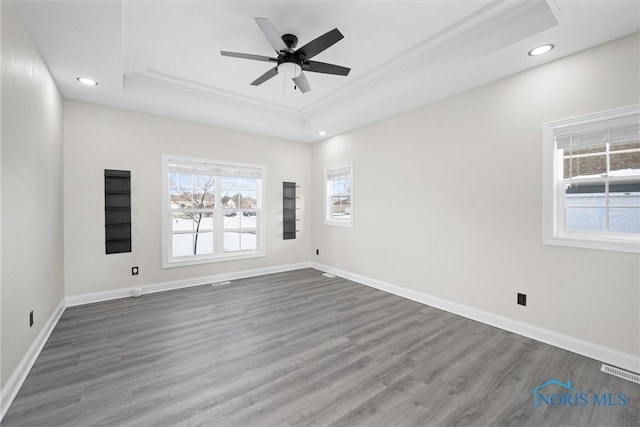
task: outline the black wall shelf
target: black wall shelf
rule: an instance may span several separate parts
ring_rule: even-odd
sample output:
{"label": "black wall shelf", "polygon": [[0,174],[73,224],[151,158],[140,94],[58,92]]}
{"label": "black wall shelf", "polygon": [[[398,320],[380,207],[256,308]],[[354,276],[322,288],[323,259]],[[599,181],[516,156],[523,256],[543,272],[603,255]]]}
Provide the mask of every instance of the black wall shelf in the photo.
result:
{"label": "black wall shelf", "polygon": [[111,170],[105,169],[104,173],[105,181],[105,250],[107,254],[131,252],[131,175],[130,171],[116,170]]}
{"label": "black wall shelf", "polygon": [[297,201],[296,192],[296,182],[283,182],[283,240],[296,239],[296,199]]}

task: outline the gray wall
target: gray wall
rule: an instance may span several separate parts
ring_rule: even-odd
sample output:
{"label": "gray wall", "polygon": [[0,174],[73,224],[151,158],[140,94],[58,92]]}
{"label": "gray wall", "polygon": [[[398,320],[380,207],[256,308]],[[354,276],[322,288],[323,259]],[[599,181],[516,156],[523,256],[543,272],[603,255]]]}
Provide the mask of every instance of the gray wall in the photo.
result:
{"label": "gray wall", "polygon": [[[82,102],[66,100],[64,125],[65,139],[64,161],[65,215],[65,296],[72,296],[209,276],[217,274],[300,263],[309,260],[311,233],[303,227],[295,240],[282,240],[282,181],[293,181],[299,184],[302,197],[300,214],[302,218],[310,212],[305,207],[309,186],[310,145],[214,127]],[[164,154],[264,165],[266,169],[264,204],[267,256],[263,257],[174,268],[162,268],[162,187],[161,158]],[[132,172],[132,253],[104,255],[104,169],[124,169]],[[139,266],[140,275],[131,276],[131,266]]]}
{"label": "gray wall", "polygon": [[[330,139],[312,146],[312,212],[323,212],[323,166],[354,161],[354,228],[324,226],[321,215],[314,216],[312,249],[320,248],[320,255],[312,258],[322,264],[594,343],[633,355],[640,355],[640,258],[638,254],[542,246],[542,123],[640,103],[639,38],[637,34],[559,60]],[[518,291],[528,294],[527,308],[515,304]]]}
{"label": "gray wall", "polygon": [[[63,258],[63,132],[62,128],[63,112],[62,99],[55,83],[10,6],[2,1],[1,41],[2,55],[1,100],[1,288],[1,384],[4,386],[64,295]],[[30,310],[34,311],[34,326],[30,328],[28,322]]]}

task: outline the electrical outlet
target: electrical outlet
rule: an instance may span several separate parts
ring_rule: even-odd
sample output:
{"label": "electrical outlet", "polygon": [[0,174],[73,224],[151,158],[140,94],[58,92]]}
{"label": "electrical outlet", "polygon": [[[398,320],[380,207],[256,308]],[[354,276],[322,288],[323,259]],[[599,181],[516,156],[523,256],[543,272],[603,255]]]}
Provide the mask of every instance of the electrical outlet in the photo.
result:
{"label": "electrical outlet", "polygon": [[29,314],[29,326],[32,327],[34,323],[34,313],[32,309]]}
{"label": "electrical outlet", "polygon": [[519,305],[526,306],[526,294],[518,293],[517,296],[517,304]]}
{"label": "electrical outlet", "polygon": [[139,270],[138,266],[133,266],[131,270],[131,274],[134,276],[139,274]]}
{"label": "electrical outlet", "polygon": [[319,249],[316,249],[316,255],[319,255]]}

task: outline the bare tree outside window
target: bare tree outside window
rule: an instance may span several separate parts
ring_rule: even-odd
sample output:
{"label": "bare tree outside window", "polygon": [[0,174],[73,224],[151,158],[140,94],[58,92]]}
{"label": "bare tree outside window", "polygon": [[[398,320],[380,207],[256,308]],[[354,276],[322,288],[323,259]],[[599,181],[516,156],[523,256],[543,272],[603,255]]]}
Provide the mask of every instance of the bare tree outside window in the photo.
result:
{"label": "bare tree outside window", "polygon": [[183,264],[195,264],[232,259],[240,256],[251,257],[261,253],[260,229],[262,228],[261,201],[263,166],[255,165],[228,164],[204,159],[174,158],[165,157],[164,181],[163,248],[163,267]]}
{"label": "bare tree outside window", "polygon": [[192,255],[199,255],[198,246],[199,238],[204,220],[211,217],[215,199],[215,177],[211,176],[192,175],[170,174],[170,188],[175,189],[170,196],[170,201],[172,205],[181,209],[180,213],[174,216],[181,219],[189,219],[193,221],[193,246]]}

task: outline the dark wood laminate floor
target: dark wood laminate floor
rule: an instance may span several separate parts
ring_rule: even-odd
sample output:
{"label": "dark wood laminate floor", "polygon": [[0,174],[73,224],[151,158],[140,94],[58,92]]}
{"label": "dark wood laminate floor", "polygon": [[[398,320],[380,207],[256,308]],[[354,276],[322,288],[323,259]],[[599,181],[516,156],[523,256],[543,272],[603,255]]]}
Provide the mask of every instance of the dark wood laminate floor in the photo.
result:
{"label": "dark wood laminate floor", "polygon": [[[91,426],[95,425],[168,426],[325,426],[572,425],[640,425],[640,386],[600,372],[600,362],[339,278],[325,278],[318,270],[307,269],[234,281],[226,287],[203,286],[71,308],[64,313],[2,423],[6,426]],[[542,406],[535,410],[530,389],[552,378],[571,381],[576,392],[626,394],[626,406]],[[549,391],[563,392],[551,385]]]}

